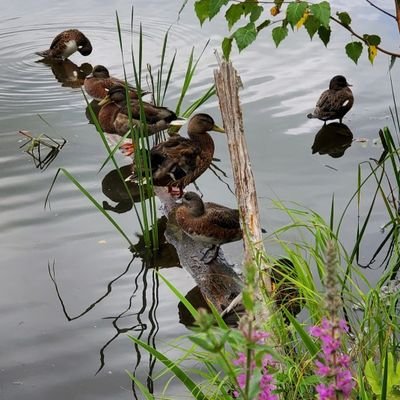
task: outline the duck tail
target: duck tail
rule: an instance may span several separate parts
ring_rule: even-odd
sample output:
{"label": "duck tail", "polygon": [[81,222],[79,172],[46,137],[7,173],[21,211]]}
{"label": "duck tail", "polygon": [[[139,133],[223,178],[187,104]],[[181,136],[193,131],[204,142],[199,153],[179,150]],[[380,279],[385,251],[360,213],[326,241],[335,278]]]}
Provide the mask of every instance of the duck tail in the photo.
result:
{"label": "duck tail", "polygon": [[317,117],[311,113],[310,113],[308,115],[307,113],[307,117],[310,119],[315,118]]}

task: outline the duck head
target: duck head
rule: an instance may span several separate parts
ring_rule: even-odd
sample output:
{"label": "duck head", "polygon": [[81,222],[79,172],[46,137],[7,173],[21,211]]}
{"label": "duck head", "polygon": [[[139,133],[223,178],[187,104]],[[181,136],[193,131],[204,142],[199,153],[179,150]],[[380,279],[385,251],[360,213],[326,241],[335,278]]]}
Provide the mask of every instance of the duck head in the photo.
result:
{"label": "duck head", "polygon": [[110,77],[108,69],[105,66],[101,65],[97,65],[93,68],[92,75],[93,77],[98,78],[105,79]]}
{"label": "duck head", "polygon": [[224,129],[216,125],[212,117],[207,114],[200,113],[193,116],[190,120],[188,126],[188,132],[193,133],[205,133],[209,131],[214,131],[218,132],[225,133]]}
{"label": "duck head", "polygon": [[188,210],[192,216],[197,217],[203,215],[205,211],[204,204],[202,200],[199,195],[193,192],[186,192],[183,196],[181,200],[181,204],[188,209]]}
{"label": "duck head", "polygon": [[338,90],[342,89],[346,87],[352,86],[352,85],[348,83],[345,77],[341,75],[337,75],[332,78],[330,82],[329,89],[334,90]]}
{"label": "duck head", "polygon": [[114,103],[121,108],[126,105],[126,92],[124,87],[120,85],[113,85],[109,90],[107,96],[103,97],[105,98],[99,102],[99,106],[103,106],[112,102]]}
{"label": "duck head", "polygon": [[89,40],[87,39],[81,43],[78,44],[78,51],[81,55],[86,56],[90,55],[92,51],[92,46]]}

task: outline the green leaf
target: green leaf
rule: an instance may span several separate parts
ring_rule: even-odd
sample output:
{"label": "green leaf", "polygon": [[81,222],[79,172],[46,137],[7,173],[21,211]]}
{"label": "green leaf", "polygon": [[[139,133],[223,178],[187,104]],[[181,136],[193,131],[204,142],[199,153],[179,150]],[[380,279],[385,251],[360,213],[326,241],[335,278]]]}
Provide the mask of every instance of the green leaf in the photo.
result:
{"label": "green leaf", "polygon": [[369,385],[370,385],[372,390],[374,394],[379,395],[381,394],[381,384],[380,377],[376,369],[374,362],[372,358],[370,358],[366,363],[364,373],[365,371],[365,376]]}
{"label": "green leaf", "polygon": [[201,25],[202,25],[207,18],[209,18],[209,12],[210,0],[199,0],[195,2],[195,11]]}
{"label": "green leaf", "polygon": [[288,34],[288,30],[287,28],[282,26],[283,27],[277,27],[272,30],[272,37],[275,43],[276,47],[278,47],[281,42],[286,38]]}
{"label": "green leaf", "polygon": [[311,40],[315,34],[318,30],[321,24],[319,20],[313,15],[309,15],[304,25],[310,37]]}
{"label": "green leaf", "polygon": [[337,15],[339,19],[342,24],[347,26],[351,24],[351,19],[350,15],[346,12],[337,12]]}
{"label": "green leaf", "polygon": [[229,60],[230,52],[231,54],[232,44],[232,38],[227,38],[226,36],[223,40],[222,45],[222,49],[224,58],[227,60]]}
{"label": "green leaf", "polygon": [[328,28],[329,26],[330,17],[331,13],[330,5],[327,1],[323,1],[322,3],[316,4],[311,5],[310,9],[312,13],[320,22],[325,28]]}
{"label": "green leaf", "polygon": [[128,375],[134,382],[138,387],[141,392],[146,400],[154,400],[154,395],[151,394],[147,387],[143,385],[139,379],[133,375],[130,371],[126,371]]}
{"label": "green leaf", "polygon": [[225,17],[228,23],[228,29],[231,30],[231,29],[236,22],[240,20],[241,16],[244,15],[245,10],[242,4],[238,3],[240,4],[234,4],[229,7],[225,14]]}
{"label": "green leaf", "polygon": [[259,18],[263,11],[264,10],[262,6],[260,6],[255,3],[250,3],[252,4],[250,16],[250,22],[254,22],[259,19]]}
{"label": "green leaf", "polygon": [[350,59],[351,59],[357,64],[359,58],[362,52],[363,48],[363,46],[361,42],[349,42],[345,47],[346,53]]}
{"label": "green leaf", "polygon": [[324,44],[326,47],[328,43],[329,44],[331,31],[329,27],[327,29],[325,26],[321,25],[318,29],[318,34],[321,40]]}
{"label": "green leaf", "polygon": [[311,355],[314,356],[318,353],[320,349],[319,348],[315,343],[312,338],[299,323],[287,310],[283,310],[285,314],[285,315],[289,320],[301,338],[304,344],[307,348]]}
{"label": "green leaf", "polygon": [[214,16],[218,14],[222,6],[226,5],[227,4],[229,0],[209,0],[209,17],[211,20]]}
{"label": "green leaf", "polygon": [[210,352],[215,352],[216,350],[215,346],[208,340],[206,339],[204,339],[198,336],[191,335],[189,338],[190,340],[201,348]]}
{"label": "green leaf", "polygon": [[364,36],[363,34],[364,39],[367,41],[370,46],[378,46],[381,42],[381,38],[379,36],[375,35],[369,35],[365,34]]}
{"label": "green leaf", "polygon": [[288,5],[286,13],[287,19],[287,20],[290,24],[292,28],[296,25],[298,21],[302,18],[308,6],[308,2],[292,2]]}
{"label": "green leaf", "polygon": [[257,35],[257,31],[254,23],[250,22],[245,26],[240,28],[234,32],[233,37],[234,37],[240,53],[240,51],[241,51],[248,46],[256,39]]}
{"label": "green leaf", "polygon": [[388,361],[387,381],[388,391],[390,392],[393,386],[398,384],[400,382],[399,380],[395,380],[395,370],[393,354],[389,352],[387,355]]}

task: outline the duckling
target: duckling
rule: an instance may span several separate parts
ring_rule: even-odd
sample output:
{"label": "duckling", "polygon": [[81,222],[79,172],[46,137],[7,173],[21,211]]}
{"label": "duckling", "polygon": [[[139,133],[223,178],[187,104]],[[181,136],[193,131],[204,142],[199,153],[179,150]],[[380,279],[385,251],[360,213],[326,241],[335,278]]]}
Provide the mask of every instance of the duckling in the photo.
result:
{"label": "duckling", "polygon": [[347,82],[345,77],[341,75],[337,75],[332,78],[329,85],[329,89],[324,91],[321,95],[313,112],[307,115],[308,118],[317,118],[325,122],[329,120],[339,119],[341,124],[343,116],[352,108],[354,102],[354,98],[351,90],[348,86],[352,86]]}
{"label": "duckling", "polygon": [[[96,100],[101,101],[108,93],[112,86],[118,86],[125,87],[125,81],[114,77],[110,76],[108,69],[102,65],[96,65],[93,69],[92,73],[85,78],[84,82],[84,86],[85,90],[89,96]],[[129,85],[130,94],[132,99],[137,99],[138,97],[137,92],[135,88]],[[142,93],[147,94],[148,92]]]}
{"label": "duckling", "polygon": [[[100,125],[105,132],[122,136],[126,134],[130,127],[125,90],[124,86],[119,85],[115,85],[110,88],[107,96],[98,104],[101,108],[98,117]],[[158,107],[143,101],[144,113],[146,117],[148,134],[154,134],[170,127],[170,122],[177,119],[176,113],[164,107]],[[138,99],[133,98],[130,102],[132,119],[134,125],[140,125],[140,107]]]}
{"label": "duckling", "polygon": [[207,252],[214,248],[216,252],[209,262],[215,258],[218,253],[218,249],[220,245],[242,239],[242,232],[239,220],[239,210],[233,209],[211,202],[204,203],[198,194],[191,192],[186,192],[181,200],[181,204],[176,210],[175,214],[177,223],[186,234],[196,241],[212,245],[212,246]]}
{"label": "duckling", "polygon": [[55,37],[51,44],[49,49],[44,51],[36,52],[36,54],[42,57],[50,59],[66,59],[75,52],[77,51],[84,56],[91,54],[92,50],[91,44],[89,40],[83,33],[76,29],[71,29],[62,32]]}
{"label": "duckling", "polygon": [[152,170],[153,184],[157,186],[167,186],[170,192],[173,187],[178,187],[181,195],[183,188],[193,182],[208,169],[212,161],[214,153],[214,143],[208,131],[224,132],[224,130],[216,125],[212,117],[207,114],[200,113],[195,115],[190,119],[187,130],[189,138],[178,136],[170,137],[167,141],[160,143],[152,148],[150,152]]}

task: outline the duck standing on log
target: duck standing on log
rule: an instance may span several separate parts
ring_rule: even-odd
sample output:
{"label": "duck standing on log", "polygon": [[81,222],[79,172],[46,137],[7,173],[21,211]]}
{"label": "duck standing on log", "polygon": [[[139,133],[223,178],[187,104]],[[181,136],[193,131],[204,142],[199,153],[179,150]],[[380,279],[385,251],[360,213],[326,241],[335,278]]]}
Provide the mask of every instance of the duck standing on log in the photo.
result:
{"label": "duck standing on log", "polygon": [[[85,90],[89,96],[98,101],[101,101],[108,94],[110,89],[114,86],[118,86],[125,87],[125,81],[114,77],[110,76],[108,69],[102,65],[96,65],[93,69],[92,73],[85,78],[84,82],[84,86]],[[132,86],[128,86],[130,94],[132,99],[137,99],[138,97],[136,89]],[[149,92],[142,93],[142,95],[146,94]]]}
{"label": "duck standing on log", "polygon": [[44,51],[36,52],[36,54],[44,58],[49,59],[61,60],[66,59],[71,55],[77,51],[84,56],[91,54],[92,50],[92,46],[89,40],[83,33],[76,29],[71,29],[62,32],[55,37],[51,44],[49,49]]}
{"label": "duck standing on log", "polygon": [[321,95],[313,112],[307,115],[308,118],[317,118],[325,122],[329,120],[339,119],[340,123],[342,123],[342,119],[347,112],[352,108],[354,102],[354,98],[351,90],[349,86],[351,86],[343,75],[337,75],[332,78],[329,85],[329,89],[324,91]]}
{"label": "duck standing on log", "polygon": [[211,245],[204,256],[210,251],[214,249],[215,251],[212,258],[204,262],[210,262],[217,256],[220,245],[242,239],[242,232],[239,220],[239,211],[236,209],[232,209],[219,204],[208,202],[204,203],[198,194],[192,192],[186,192],[180,201],[181,205],[176,210],[176,219],[177,223],[186,234],[196,241]]}
{"label": "duck standing on log", "polygon": [[217,126],[211,116],[207,114],[200,113],[195,115],[190,119],[187,130],[189,138],[185,138],[178,135],[171,137],[166,141],[159,144],[153,147],[150,152],[153,182],[154,186],[161,186],[168,187],[169,193],[174,188],[178,188],[181,197],[183,193],[183,188],[193,182],[208,169],[213,159],[215,146],[213,140],[208,131],[225,132],[223,129]]}

